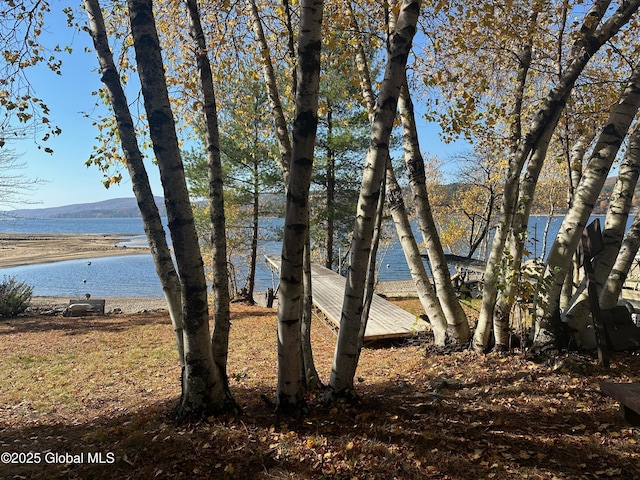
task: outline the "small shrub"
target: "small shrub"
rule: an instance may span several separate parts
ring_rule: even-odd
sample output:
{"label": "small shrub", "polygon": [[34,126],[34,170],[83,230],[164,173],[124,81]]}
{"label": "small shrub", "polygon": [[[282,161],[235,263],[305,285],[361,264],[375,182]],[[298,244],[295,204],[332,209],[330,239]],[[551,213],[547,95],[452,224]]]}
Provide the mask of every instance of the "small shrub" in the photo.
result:
{"label": "small shrub", "polygon": [[32,297],[33,287],[18,281],[13,277],[7,277],[5,276],[0,284],[0,317],[5,317],[14,316],[24,312],[27,308]]}

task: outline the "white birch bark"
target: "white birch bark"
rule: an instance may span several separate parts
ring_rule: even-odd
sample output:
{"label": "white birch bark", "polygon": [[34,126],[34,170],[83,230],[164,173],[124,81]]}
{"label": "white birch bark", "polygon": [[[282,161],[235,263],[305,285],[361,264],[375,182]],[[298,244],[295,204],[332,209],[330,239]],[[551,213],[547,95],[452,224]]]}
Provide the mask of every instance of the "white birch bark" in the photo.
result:
{"label": "white birch bark", "polygon": [[[564,107],[576,81],[593,55],[627,23],[640,6],[640,0],[633,0],[623,3],[602,25],[598,26],[606,11],[610,0],[603,0],[595,3],[585,17],[580,36],[574,44],[570,63],[561,77],[548,94],[543,104],[533,119],[529,132],[519,141],[515,150],[510,156],[503,194],[502,221],[496,231],[488,260],[485,274],[482,307],[473,342],[473,349],[481,351],[487,348],[500,277],[499,264],[502,258],[508,236],[515,214],[518,195],[520,173],[526,162],[537,148],[539,144],[555,130],[561,112]],[[522,63],[518,81],[519,88],[524,88],[527,66]]]}
{"label": "white birch bark", "polygon": [[[569,159],[570,181],[567,205],[570,207],[572,203],[575,190],[580,181],[582,174],[582,166],[586,153],[588,147],[595,137],[595,130],[591,129],[588,133],[583,133],[570,150]],[[578,262],[577,255],[574,255],[573,261],[566,275],[560,299],[560,308],[565,310],[573,303],[574,299],[575,288],[580,282],[581,274]],[[543,251],[546,253],[546,243]],[[583,283],[586,288],[586,278]]]}
{"label": "white birch bark", "polygon": [[[359,361],[359,356],[364,343],[364,339],[367,326],[376,283],[376,260],[382,228],[382,224],[387,186],[383,180],[380,186],[380,193],[377,204],[374,223],[374,229],[372,237],[368,263],[366,270],[366,276],[363,299],[363,306],[361,314],[360,328],[358,335],[358,356],[355,360],[356,366]],[[387,168],[391,163],[391,159],[387,159]]]}
{"label": "white birch bark", "polygon": [[304,255],[303,292],[303,303],[301,325],[301,344],[303,369],[302,376],[304,389],[307,391],[322,389],[324,386],[321,381],[315,365],[311,341],[311,332],[313,305],[312,289],[311,280],[312,276],[311,271],[311,259],[309,238],[307,238]]}
{"label": "white birch bark", "polygon": [[[547,129],[533,151],[520,181],[519,196],[515,214],[509,237],[510,261],[510,269],[507,280],[507,286],[498,297],[494,313],[494,331],[496,342],[496,349],[501,350],[508,348],[509,328],[509,314],[514,301],[524,252],[530,214],[536,190],[538,179],[544,163],[554,129]],[[606,10],[609,0],[604,0],[595,4],[587,15],[588,21],[584,23],[581,31],[583,35],[594,31]],[[560,78],[562,78],[560,65],[558,69]],[[559,117],[553,121],[558,122]]]}
{"label": "white birch bark", "polygon": [[[506,351],[509,347],[510,325],[510,313],[515,300],[518,284],[521,280],[520,275],[530,212],[538,178],[547,154],[553,130],[548,128],[538,142],[537,146],[532,153],[524,175],[520,181],[519,196],[508,239],[509,254],[507,271],[502,272],[502,278],[505,284],[504,288],[497,296],[493,314],[493,327],[495,339],[495,351]],[[552,121],[557,123],[557,118]]]}
{"label": "white birch bark", "polygon": [[616,305],[620,296],[624,283],[633,264],[640,246],[640,214],[634,220],[622,243],[621,247],[613,267],[602,290],[600,297],[601,308],[605,309],[612,308]]}
{"label": "white birch bark", "polygon": [[424,263],[410,225],[400,187],[395,177],[393,169],[390,164],[386,171],[387,181],[387,203],[390,210],[403,251],[408,264],[411,276],[416,286],[419,300],[428,318],[434,334],[434,344],[444,347],[447,337],[447,321],[432,286],[429,281]]}
{"label": "white birch bark", "polygon": [[[374,224],[374,231],[372,237],[366,276],[360,327],[358,335],[359,345],[357,349],[358,353],[355,363],[359,362],[359,355],[363,344],[376,282],[376,261],[380,238],[386,193],[386,185],[384,179],[380,186],[380,192],[377,203]],[[349,3],[350,24],[356,33],[356,66],[359,75],[361,91],[367,107],[367,111],[370,124],[373,124],[376,109],[374,92],[372,86],[369,67],[357,19],[350,2]],[[391,163],[391,158],[386,159],[387,168]]]}
{"label": "white birch bark", "polygon": [[224,381],[214,364],[209,333],[209,319],[207,293],[204,268],[184,173],[168,92],[159,42],[154,17],[151,0],[128,0],[131,30],[150,134],[159,169],[164,192],[169,227],[182,289],[185,337],[185,349],[184,394],[175,413],[180,420],[214,414],[226,408],[228,398]]}
{"label": "white birch bark", "polygon": [[230,325],[230,300],[227,261],[226,236],[226,226],[224,204],[223,177],[220,149],[218,119],[214,83],[208,55],[209,51],[201,24],[198,4],[197,0],[185,0],[189,20],[190,34],[194,43],[193,49],[195,53],[202,91],[206,129],[207,155],[209,182],[209,211],[211,226],[211,239],[213,263],[212,274],[213,305],[214,325],[211,343],[214,362],[218,369],[226,390],[227,400],[230,405],[234,404],[228,385],[227,365]]}
{"label": "white birch bark", "polygon": [[[389,160],[387,167],[386,179],[389,197],[388,202],[402,247],[413,279],[417,289],[418,296],[433,328],[436,344],[443,345],[446,340],[447,326],[447,321],[437,296],[430,282],[414,235],[410,225],[402,196],[397,194],[397,181]],[[352,9],[350,7],[351,23],[352,27],[357,34],[356,63],[360,78],[362,94],[368,109],[370,122],[373,122],[375,109],[375,99],[365,52],[360,36],[360,29]],[[406,128],[415,133],[411,138],[415,140],[410,152],[419,152],[413,109],[411,109],[411,118],[406,119]],[[422,161],[422,178],[424,179],[424,165]],[[402,105],[402,92],[398,104]],[[403,116],[403,109],[400,105],[400,115]],[[405,115],[409,114],[405,108]]]}
{"label": "white birch bark", "polygon": [[416,27],[421,2],[417,0],[405,0],[402,4],[395,32],[392,38],[387,65],[372,127],[369,150],[366,159],[362,183],[359,197],[351,249],[351,259],[348,271],[339,333],[332,368],[328,394],[342,396],[353,392],[353,379],[356,371],[360,342],[358,336],[360,328],[366,272],[365,266],[368,261],[371,247],[376,209],[389,152],[389,141],[397,106],[397,101],[404,76],[404,70]]}
{"label": "white birch bark", "polygon": [[117,124],[121,144],[126,160],[126,167],[130,176],[133,190],[143,221],[143,225],[156,271],[168,304],[169,312],[175,334],[180,364],[185,368],[181,290],[178,277],[166,239],[166,235],[151,188],[141,152],[138,143],[134,125],[125,95],[109,44],[102,13],[98,0],[83,0],[89,21],[89,30],[100,66],[101,80],[106,87]]}
{"label": "white birch bark", "polygon": [[[602,287],[609,277],[621,247],[632,202],[634,191],[636,187],[640,173],[640,130],[637,126],[629,138],[629,143],[623,161],[620,166],[616,183],[612,192],[610,204],[606,215],[603,232],[603,241],[604,249],[595,259],[593,280],[596,284],[598,292],[602,292]],[[581,293],[569,307],[564,315],[564,319],[576,334],[578,342],[586,348],[595,348],[595,336],[592,329],[585,328],[590,324],[590,311],[589,300],[587,292],[584,288]]]}
{"label": "white birch bark", "polygon": [[430,267],[435,285],[436,294],[447,322],[449,334],[455,343],[463,344],[468,342],[471,334],[466,315],[460,304],[452,284],[450,273],[430,205],[426,184],[426,177],[423,157],[420,151],[413,104],[409,93],[405,76],[399,99],[399,108],[403,129],[404,158],[410,186],[424,244],[428,253]]}
{"label": "white birch bark", "polygon": [[618,102],[612,111],[606,125],[600,135],[583,173],[581,181],[575,193],[573,204],[567,213],[562,223],[557,237],[548,256],[544,278],[546,290],[539,303],[534,335],[534,349],[540,352],[556,349],[560,327],[560,317],[559,306],[560,294],[565,277],[581,236],[616,155],[640,106],[640,69],[636,69],[633,73]]}
{"label": "white birch bark", "polygon": [[595,138],[595,130],[591,129],[588,133],[583,133],[571,148],[569,157],[570,165],[570,197],[567,202],[570,207],[575,189],[579,184],[582,176],[583,164],[589,146]]}
{"label": "white birch bark", "polygon": [[278,88],[276,76],[271,57],[269,48],[264,31],[255,0],[249,0],[249,11],[256,44],[260,54],[264,78],[270,103],[272,116],[274,121],[274,129],[278,143],[281,156],[278,164],[284,179],[284,183],[288,189],[292,147],[286,120]]}
{"label": "white birch bark", "polygon": [[280,289],[278,315],[278,371],[277,408],[282,411],[297,411],[306,408],[303,396],[301,350],[301,318],[303,295],[303,269],[305,242],[308,234],[309,191],[314,154],[317,123],[320,63],[321,31],[323,8],[323,0],[305,0],[300,3],[301,15],[298,42],[298,74],[292,155],[287,196],[280,278]]}
{"label": "white birch bark", "polygon": [[376,105],[376,101],[371,80],[371,75],[366,53],[361,34],[360,28],[353,10],[349,2],[350,23],[355,33],[356,49],[355,54],[356,62],[356,66],[359,75],[361,92],[366,105],[370,123],[373,124]]}
{"label": "white birch bark", "polygon": [[[472,349],[481,352],[487,349],[493,324],[494,310],[497,304],[498,284],[502,275],[499,268],[507,238],[509,227],[515,213],[515,204],[517,197],[519,176],[525,160],[523,156],[529,153],[518,154],[518,146],[522,139],[522,107],[527,80],[532,57],[532,44],[530,40],[523,45],[519,56],[520,60],[518,64],[513,109],[511,113],[512,121],[510,128],[511,145],[511,151],[500,210],[502,221],[498,223],[492,244],[487,257],[487,264],[483,281],[483,292],[481,310],[472,341]],[[529,31],[531,32],[537,21],[538,9],[534,8],[530,15]]]}
{"label": "white birch bark", "polygon": [[[279,166],[284,180],[285,188],[289,189],[289,176],[292,153],[292,146],[278,88],[277,80],[266,38],[255,0],[250,0],[249,10],[256,43],[260,53],[264,79],[267,90],[274,122],[274,130],[278,143],[280,153]],[[307,388],[315,388],[319,386],[319,380],[313,359],[312,348],[310,339],[312,304],[312,280],[310,270],[310,256],[304,256],[303,277],[304,300],[302,314],[301,331],[303,371]],[[295,52],[289,5],[285,4],[287,19],[289,54],[295,59]],[[297,93],[297,68],[294,67],[294,79],[293,91]]]}

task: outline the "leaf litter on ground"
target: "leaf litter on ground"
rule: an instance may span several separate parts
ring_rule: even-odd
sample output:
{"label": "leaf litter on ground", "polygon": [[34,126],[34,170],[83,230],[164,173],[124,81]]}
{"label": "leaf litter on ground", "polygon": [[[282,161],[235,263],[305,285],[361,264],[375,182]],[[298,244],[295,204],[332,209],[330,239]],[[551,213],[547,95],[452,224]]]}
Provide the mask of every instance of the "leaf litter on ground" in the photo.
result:
{"label": "leaf litter on ground", "polygon": [[[228,373],[233,394],[243,410],[242,415],[226,415],[176,427],[168,418],[179,396],[179,372],[168,314],[160,312],[80,318],[26,317],[0,321],[0,452],[85,455],[83,462],[0,464],[0,478],[67,479],[155,478],[412,479],[529,478],[533,479],[640,478],[640,430],[630,426],[617,414],[617,403],[599,392],[599,381],[639,381],[640,357],[637,352],[613,353],[611,370],[600,368],[595,357],[578,353],[563,354],[554,365],[533,363],[520,353],[479,355],[465,349],[438,353],[428,347],[427,339],[378,344],[363,350],[357,374],[358,403],[322,406],[319,392],[309,392],[306,399],[312,407],[309,415],[292,418],[274,413],[273,402],[277,378],[276,315],[273,310],[234,303]],[[318,371],[326,378],[331,366],[336,334],[318,318],[313,327],[314,353]],[[113,463],[87,463],[87,454],[113,454]],[[402,300],[403,309],[419,309],[416,301]]]}

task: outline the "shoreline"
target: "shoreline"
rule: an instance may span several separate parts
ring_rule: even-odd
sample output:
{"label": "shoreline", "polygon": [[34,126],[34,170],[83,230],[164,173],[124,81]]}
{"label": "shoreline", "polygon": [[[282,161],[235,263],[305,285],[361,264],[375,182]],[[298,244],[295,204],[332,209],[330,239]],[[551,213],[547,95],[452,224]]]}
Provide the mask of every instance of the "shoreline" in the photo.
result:
{"label": "shoreline", "polygon": [[63,261],[117,256],[150,254],[149,246],[133,245],[127,245],[127,240],[139,236],[132,234],[48,234],[0,233],[0,268],[6,268],[30,265],[52,263]]}
{"label": "shoreline", "polygon": [[[168,310],[167,302],[164,297],[149,297],[101,296],[96,298],[105,299],[105,311],[109,312],[119,308],[123,313],[134,313],[145,311]],[[381,282],[376,286],[376,293],[387,298],[416,298],[417,294],[412,280],[400,280]],[[80,300],[71,296],[33,296],[31,300],[31,306],[37,309],[46,309],[63,308],[67,306],[70,300]],[[265,307],[265,292],[255,292],[254,299],[259,306]],[[275,305],[277,305],[277,298]]]}
{"label": "shoreline", "polygon": [[[0,233],[0,269],[42,264],[46,264],[72,260],[87,260],[108,257],[138,255],[150,255],[150,249],[147,245],[126,244],[134,238],[140,238],[139,234],[77,234],[57,233],[53,234],[41,233]],[[381,281],[376,287],[376,293],[388,297],[412,297],[417,295],[412,280]],[[112,297],[104,297],[109,304],[116,302],[126,304],[134,302],[156,305],[161,304],[160,308],[166,308],[166,300],[162,297],[126,297],[121,295]],[[67,304],[71,297],[49,296],[33,296],[38,299],[38,304]],[[255,298],[259,302],[265,294],[256,294]],[[122,308],[117,305],[108,308]]]}
{"label": "shoreline", "polygon": [[[105,314],[118,312],[127,314],[154,311],[168,310],[167,302],[164,297],[107,297],[101,296],[100,299],[105,299]],[[48,312],[52,313],[63,309],[68,306],[70,300],[81,300],[70,296],[32,296],[30,303],[30,307],[33,311],[40,312]]]}

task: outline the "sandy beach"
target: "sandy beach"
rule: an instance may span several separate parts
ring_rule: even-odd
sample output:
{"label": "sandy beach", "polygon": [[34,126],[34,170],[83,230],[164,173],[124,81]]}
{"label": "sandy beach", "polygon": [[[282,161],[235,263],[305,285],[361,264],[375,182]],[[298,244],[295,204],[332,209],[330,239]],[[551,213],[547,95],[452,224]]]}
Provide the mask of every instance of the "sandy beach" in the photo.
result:
{"label": "sandy beach", "polygon": [[[149,311],[165,310],[168,308],[165,298],[145,297],[141,298],[131,297],[104,297],[105,303],[105,313],[109,314],[115,312],[127,314]],[[72,297],[53,297],[37,296],[32,298],[30,304],[33,312],[39,313],[46,312],[53,312],[57,311],[58,315],[68,305],[70,300],[77,300]]]}
{"label": "sandy beach", "polygon": [[127,245],[128,236],[119,234],[46,234],[0,233],[0,268],[12,267],[69,260],[149,253],[149,247],[136,245]]}
{"label": "sandy beach", "polygon": [[[46,234],[0,233],[0,268],[47,263],[67,260],[99,258],[103,257],[150,253],[148,246],[126,245],[129,236],[118,234]],[[165,298],[139,298],[119,297],[107,299],[107,312],[117,308],[127,313],[166,308]],[[415,285],[410,281],[381,282],[376,289],[377,293],[389,297],[415,296]],[[54,308],[68,304],[69,299],[65,297],[34,297],[32,304],[40,308]],[[261,300],[264,295],[257,293],[255,298]]]}

